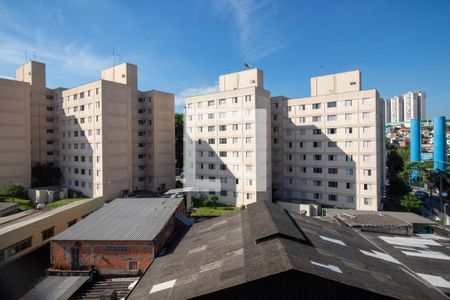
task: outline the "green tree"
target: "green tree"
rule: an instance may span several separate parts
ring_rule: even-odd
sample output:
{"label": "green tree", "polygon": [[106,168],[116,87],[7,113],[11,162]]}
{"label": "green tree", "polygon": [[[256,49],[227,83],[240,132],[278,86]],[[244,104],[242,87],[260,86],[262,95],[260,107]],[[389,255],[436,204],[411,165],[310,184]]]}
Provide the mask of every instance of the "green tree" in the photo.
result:
{"label": "green tree", "polygon": [[396,151],[399,156],[400,158],[401,156],[402,161],[405,162],[409,161],[410,157],[410,148],[408,145],[407,147],[399,148]]}
{"label": "green tree", "polygon": [[59,184],[62,176],[60,169],[55,164],[51,163],[42,164],[37,162],[32,168],[32,186],[35,187],[54,185]]}
{"label": "green tree", "polygon": [[176,113],[175,116],[175,144],[176,164],[176,168],[183,168],[183,143],[184,119],[184,115],[180,113]]}
{"label": "green tree", "polygon": [[213,208],[215,208],[216,204],[218,201],[218,197],[215,195],[214,194],[211,198],[211,203],[212,201]]}
{"label": "green tree", "polygon": [[1,193],[5,196],[12,197],[16,197],[21,198],[25,196],[26,194],[26,189],[22,184],[14,183],[8,183],[1,189]]}
{"label": "green tree", "polygon": [[401,208],[403,211],[414,212],[418,212],[418,211],[422,204],[422,202],[414,196],[408,193],[401,198],[400,203],[399,203]]}

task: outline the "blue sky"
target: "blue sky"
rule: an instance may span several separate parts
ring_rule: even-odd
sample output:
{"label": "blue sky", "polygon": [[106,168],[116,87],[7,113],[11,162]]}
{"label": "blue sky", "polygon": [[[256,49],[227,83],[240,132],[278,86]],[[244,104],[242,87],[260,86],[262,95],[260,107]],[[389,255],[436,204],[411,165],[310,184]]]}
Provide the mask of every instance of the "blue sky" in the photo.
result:
{"label": "blue sky", "polygon": [[47,86],[52,87],[70,87],[98,79],[102,69],[112,65],[112,48],[121,56],[120,60],[137,64],[139,68],[139,86],[140,90],[157,89],[171,92],[177,95],[178,110],[182,110],[182,96],[210,91],[216,87],[218,74],[241,70],[243,61],[265,70],[265,87],[275,95],[284,95],[290,97],[304,97],[309,95],[309,77],[354,69],[362,70],[364,88],[377,88],[383,98],[414,90],[422,90],[428,93],[428,116],[445,115],[450,118],[450,0],[355,0],[351,1],[221,0],[86,1],[12,1],[0,0],[0,76],[14,77],[16,67],[25,61],[25,47],[29,57],[47,63]]}

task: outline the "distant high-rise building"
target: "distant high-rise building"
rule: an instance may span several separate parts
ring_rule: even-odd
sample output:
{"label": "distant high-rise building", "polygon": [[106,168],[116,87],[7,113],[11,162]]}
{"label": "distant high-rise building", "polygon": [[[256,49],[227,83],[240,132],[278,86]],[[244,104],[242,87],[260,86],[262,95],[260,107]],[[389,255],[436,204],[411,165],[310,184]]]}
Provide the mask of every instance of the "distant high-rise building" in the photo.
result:
{"label": "distant high-rise building", "polygon": [[424,92],[412,92],[410,91],[403,95],[404,107],[404,122],[410,122],[411,119],[426,119],[426,113],[425,109],[426,103],[426,96]]}
{"label": "distant high-rise building", "polygon": [[390,99],[391,108],[391,122],[403,122],[404,120],[404,104],[403,97],[401,96],[395,96]]}
{"label": "distant high-rise building", "polygon": [[[1,117],[0,126],[3,146],[12,156],[2,155],[0,159],[0,185],[9,181],[23,183],[26,187],[30,186],[30,170],[33,163],[51,163],[58,166],[63,174],[61,184],[90,197],[103,196],[119,196],[122,192],[138,190],[163,191],[175,186],[175,162],[174,95],[153,90],[142,92],[137,89],[137,65],[125,63],[102,71],[102,79],[80,86],[69,89],[50,89],[45,86],[45,64],[31,61],[16,69],[16,80],[0,79],[0,117],[5,113],[5,118]],[[13,172],[8,166],[12,163],[18,166]]]}

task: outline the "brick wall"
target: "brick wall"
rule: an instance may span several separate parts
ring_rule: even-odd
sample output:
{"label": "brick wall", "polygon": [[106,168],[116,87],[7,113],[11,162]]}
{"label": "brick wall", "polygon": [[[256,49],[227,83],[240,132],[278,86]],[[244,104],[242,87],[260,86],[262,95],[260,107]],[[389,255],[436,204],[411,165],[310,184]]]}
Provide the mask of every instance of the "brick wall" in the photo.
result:
{"label": "brick wall", "polygon": [[[51,241],[51,263],[54,269],[68,270],[72,269],[72,248],[79,248],[79,270],[85,270],[96,269],[100,274],[133,275],[138,273],[142,273],[146,270],[153,260],[153,247],[151,242],[146,241],[142,242],[110,241]],[[129,270],[129,261],[137,262],[138,271],[133,270]]]}

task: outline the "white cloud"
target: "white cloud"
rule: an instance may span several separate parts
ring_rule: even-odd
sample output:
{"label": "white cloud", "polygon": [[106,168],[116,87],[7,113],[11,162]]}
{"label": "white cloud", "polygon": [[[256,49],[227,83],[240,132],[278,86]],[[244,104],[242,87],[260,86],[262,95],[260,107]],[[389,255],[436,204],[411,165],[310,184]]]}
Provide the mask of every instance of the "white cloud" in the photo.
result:
{"label": "white cloud", "polygon": [[280,34],[277,24],[277,4],[276,0],[217,0],[214,7],[219,14],[227,16],[231,15],[233,22],[237,29],[239,34],[238,38],[239,50],[244,59],[250,63],[254,62],[275,52],[284,47],[285,43],[281,41]]}
{"label": "white cloud", "polygon": [[218,91],[218,84],[216,84],[212,86],[203,86],[196,88],[188,88],[183,90],[175,96],[175,105],[179,107],[185,106],[184,105],[184,98],[187,97],[196,95],[200,95],[204,94],[213,93]]}

